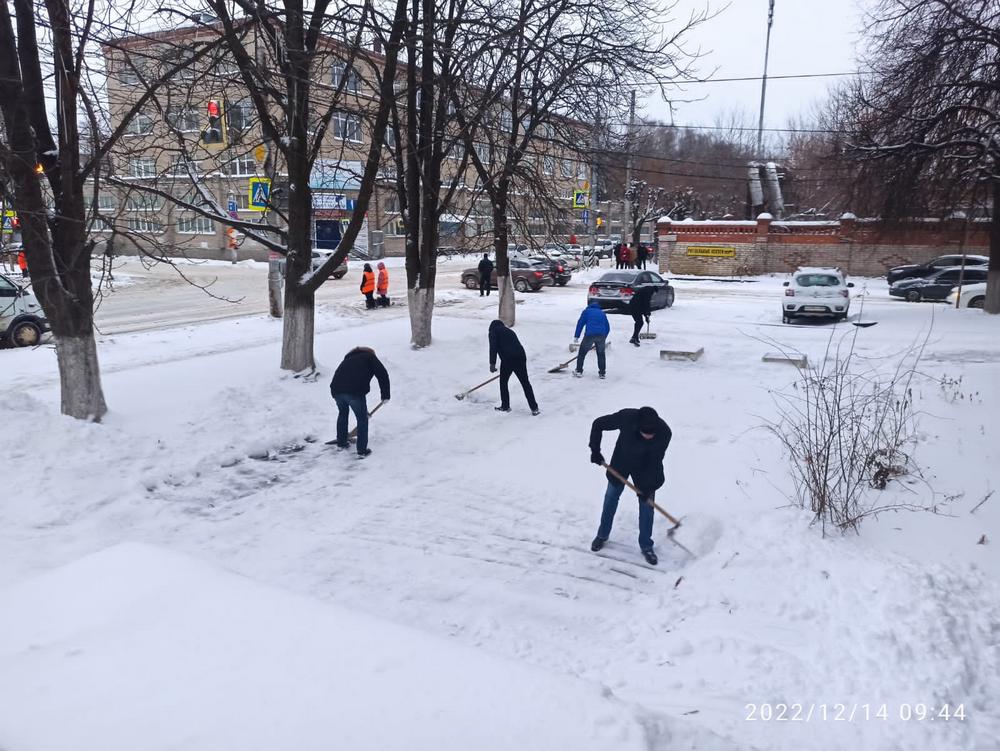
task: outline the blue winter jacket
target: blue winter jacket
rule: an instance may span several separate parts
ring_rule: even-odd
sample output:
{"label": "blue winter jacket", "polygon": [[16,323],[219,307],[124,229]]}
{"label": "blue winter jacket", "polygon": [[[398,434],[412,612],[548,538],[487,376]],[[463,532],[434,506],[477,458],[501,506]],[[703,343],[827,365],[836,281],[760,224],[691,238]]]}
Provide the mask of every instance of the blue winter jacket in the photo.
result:
{"label": "blue winter jacket", "polygon": [[586,336],[601,335],[608,335],[610,332],[610,325],[607,316],[597,302],[592,302],[584,310],[581,314],[576,327],[574,337],[579,338],[582,330],[586,328]]}

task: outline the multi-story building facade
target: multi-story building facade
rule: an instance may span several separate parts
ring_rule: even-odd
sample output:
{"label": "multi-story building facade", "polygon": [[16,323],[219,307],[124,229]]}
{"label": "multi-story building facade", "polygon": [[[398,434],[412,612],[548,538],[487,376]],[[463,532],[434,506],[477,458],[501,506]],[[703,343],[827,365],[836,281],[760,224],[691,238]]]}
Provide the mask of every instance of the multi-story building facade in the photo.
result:
{"label": "multi-story building facade", "polygon": [[[253,105],[234,62],[222,49],[207,49],[218,35],[203,27],[191,27],[122,39],[105,45],[109,128],[115,130],[156,81],[162,82],[130,121],[111,162],[113,176],[103,182],[97,200],[95,231],[107,233],[112,226],[129,241],[115,243],[116,252],[130,252],[131,247],[206,257],[229,258],[233,232],[224,225],[183,207],[185,202],[211,206],[243,221],[281,225],[280,198],[271,198],[279,211],[256,211],[250,196],[253,182],[268,178],[276,195],[288,184],[279,159],[264,140]],[[350,49],[330,39],[328,53],[314,65],[312,110],[315,119],[332,112],[310,179],[313,201],[313,235],[316,247],[330,247],[340,232],[336,224],[350,220],[371,138],[369,117],[376,105],[381,56],[370,51],[351,56]],[[551,125],[543,124],[536,145],[525,157],[525,164],[538,172],[534,185],[544,184],[551,195],[540,201],[537,190],[512,197],[516,235],[561,236],[580,231],[581,211],[571,209],[573,192],[585,184],[588,171],[584,159],[560,145]],[[441,245],[484,247],[491,245],[492,210],[458,141],[448,150],[442,168],[446,184],[456,183],[453,199],[441,221]],[[405,228],[396,187],[396,165],[388,145],[396,136],[391,127],[367,215],[367,226],[355,245],[374,254],[403,255]],[[264,248],[249,237],[239,237],[239,257],[265,257]],[[244,45],[255,55],[256,37],[248,30]],[[476,142],[480,158],[490,161],[489,145]],[[405,118],[405,91],[397,85],[401,118]]]}

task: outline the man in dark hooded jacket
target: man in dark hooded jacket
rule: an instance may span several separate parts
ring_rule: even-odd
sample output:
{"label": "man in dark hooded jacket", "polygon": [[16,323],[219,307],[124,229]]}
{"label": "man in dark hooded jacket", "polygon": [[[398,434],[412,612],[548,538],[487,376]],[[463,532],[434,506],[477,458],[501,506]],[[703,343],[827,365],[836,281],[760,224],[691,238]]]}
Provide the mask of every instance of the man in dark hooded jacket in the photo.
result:
{"label": "man in dark hooded jacket", "polygon": [[654,287],[648,286],[637,288],[628,304],[628,309],[633,319],[634,323],[633,337],[628,341],[636,346],[640,346],[639,335],[642,329],[643,321],[649,323],[651,312],[651,299],[655,291]]}
{"label": "man in dark hooded jacket", "polygon": [[356,347],[348,353],[336,370],[330,385],[331,394],[336,402],[338,410],[336,445],[343,450],[349,447],[348,432],[349,410],[354,412],[357,423],[357,452],[360,457],[368,456],[372,452],[368,447],[368,414],[366,400],[372,378],[376,378],[379,383],[381,401],[390,401],[390,383],[386,369],[377,357],[373,349],[366,347]]}
{"label": "man in dark hooded jacket", "polygon": [[489,296],[491,289],[492,279],[492,275],[494,268],[494,264],[489,258],[488,254],[484,253],[478,265],[479,281],[480,296],[484,295]]}
{"label": "man in dark hooded jacket", "polygon": [[533,416],[538,415],[539,411],[532,387],[528,379],[526,367],[526,354],[515,332],[509,328],[501,320],[494,320],[489,326],[489,355],[491,372],[497,372],[496,361],[499,354],[500,361],[500,383],[501,405],[496,407],[497,411],[510,412],[509,378],[512,374],[516,375],[521,384]]}
{"label": "man in dark hooded jacket", "polygon": [[[653,508],[650,502],[664,482],[663,462],[665,453],[671,439],[671,430],[652,407],[630,408],[597,418],[593,423],[590,435],[591,462],[600,466],[606,463],[601,451],[602,432],[618,430],[619,434],[610,464],[621,476],[632,481],[639,490],[639,546],[646,561],[653,565],[657,564],[652,538]],[[599,530],[591,545],[593,551],[599,551],[608,539],[619,500],[625,486],[609,473]]]}

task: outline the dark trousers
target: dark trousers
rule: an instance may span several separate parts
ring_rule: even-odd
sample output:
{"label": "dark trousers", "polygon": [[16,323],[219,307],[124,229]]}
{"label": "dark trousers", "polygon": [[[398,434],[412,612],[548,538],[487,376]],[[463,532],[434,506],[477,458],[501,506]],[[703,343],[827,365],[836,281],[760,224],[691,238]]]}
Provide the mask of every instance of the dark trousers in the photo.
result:
{"label": "dark trousers", "polygon": [[605,348],[606,346],[606,335],[602,334],[600,335],[590,335],[584,336],[580,344],[576,364],[576,372],[582,372],[584,361],[588,352],[592,347],[596,347],[597,355],[598,369],[600,374],[605,374],[606,362]]}
{"label": "dark trousers", "polygon": [[[614,518],[620,497],[624,489],[624,485],[609,479],[604,501],[600,524],[597,537],[606,541],[610,535]],[[639,535],[638,540],[640,549],[644,551],[653,549],[652,531],[653,523],[653,507],[648,503],[639,500]]]}
{"label": "dark trousers", "polygon": [[374,297],[374,292],[366,292],[364,294],[366,302],[366,308],[371,309],[376,307],[376,303]]}
{"label": "dark trousers", "polygon": [[632,337],[633,340],[638,340],[640,334],[643,326],[644,320],[644,315],[640,313],[633,313],[632,315],[634,322],[634,329]]}
{"label": "dark trousers", "polygon": [[348,428],[349,410],[354,412],[357,423],[357,449],[360,454],[368,447],[368,414],[365,396],[352,394],[335,394],[334,399],[338,408],[338,414],[336,428],[336,439],[338,445],[347,446],[349,442],[348,435]]}
{"label": "dark trousers", "polygon": [[390,301],[385,293],[379,293],[379,297],[377,303],[379,307],[390,307]]}
{"label": "dark trousers", "polygon": [[491,283],[490,285],[491,277],[489,276],[480,276],[479,285],[480,294],[482,297],[484,293],[487,296],[489,296],[491,289]]}
{"label": "dark trousers", "polygon": [[500,383],[501,407],[510,408],[509,380],[512,374],[516,375],[520,382],[529,406],[531,410],[535,411],[538,407],[533,390],[528,378],[525,360],[511,362],[502,360],[500,366]]}

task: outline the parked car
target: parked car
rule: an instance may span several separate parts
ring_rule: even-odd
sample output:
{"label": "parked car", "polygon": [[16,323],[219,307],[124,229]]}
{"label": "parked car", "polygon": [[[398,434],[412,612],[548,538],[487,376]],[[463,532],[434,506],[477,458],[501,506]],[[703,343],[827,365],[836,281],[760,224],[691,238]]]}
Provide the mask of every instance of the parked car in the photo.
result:
{"label": "parked car", "polygon": [[782,323],[790,323],[799,317],[809,317],[832,318],[836,320],[845,320],[848,314],[850,303],[850,289],[855,285],[847,282],[844,273],[838,268],[800,268],[793,273],[792,279],[783,283],[785,287],[782,306]]}
{"label": "parked car", "polygon": [[952,267],[939,270],[925,278],[918,277],[904,279],[891,285],[889,292],[891,296],[903,298],[911,302],[918,302],[923,300],[942,301],[946,299],[953,288],[961,282],[962,286],[985,282],[987,278],[987,268],[983,266],[966,266],[964,270],[960,267]]}
{"label": "parked car", "polygon": [[651,299],[651,308],[656,309],[668,308],[673,305],[675,297],[674,289],[670,286],[668,281],[654,271],[612,271],[603,275],[589,287],[588,302],[597,302],[603,309],[625,311],[636,290],[651,285],[655,290]]}
{"label": "parked car", "polygon": [[567,263],[558,258],[548,258],[544,256],[532,256],[529,260],[535,262],[540,268],[547,269],[551,272],[556,286],[564,286],[572,279],[572,273]]}
{"label": "parked car", "polygon": [[49,331],[49,325],[37,300],[28,288],[20,286],[10,277],[0,273],[0,343],[16,347],[34,346],[39,343],[44,332]]}
{"label": "parked car", "polygon": [[[326,251],[312,250],[312,270],[315,272],[328,256],[332,255],[332,252]],[[334,269],[331,275],[334,279],[341,279],[347,274],[349,269],[347,260],[345,256],[344,261]]]}
{"label": "parked car", "polygon": [[986,289],[987,285],[986,282],[954,287],[946,300],[954,307],[958,302],[958,307],[983,309],[985,303]]}
{"label": "parked car", "polygon": [[[519,292],[538,291],[545,286],[553,286],[554,278],[551,272],[546,268],[538,265],[533,261],[520,259],[510,259],[509,263],[513,287]],[[471,268],[463,271],[461,277],[461,283],[471,290],[479,290],[479,273],[477,268]],[[491,288],[498,289],[496,268],[491,276]]]}
{"label": "parked car", "polygon": [[[925,278],[946,268],[962,266],[964,256],[951,254],[938,257],[924,264],[913,264],[900,266],[889,269],[886,275],[887,282],[891,285],[900,280],[911,278]],[[966,255],[965,260],[965,266],[984,266],[988,264],[988,257],[979,255]]]}

